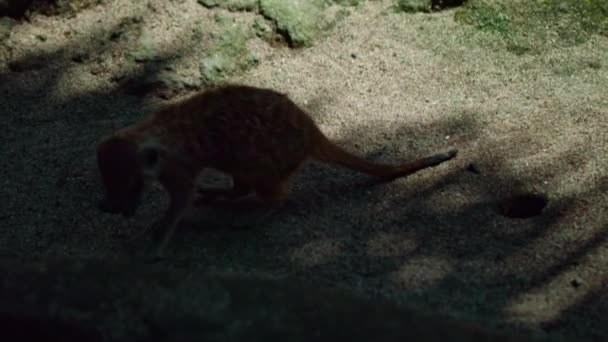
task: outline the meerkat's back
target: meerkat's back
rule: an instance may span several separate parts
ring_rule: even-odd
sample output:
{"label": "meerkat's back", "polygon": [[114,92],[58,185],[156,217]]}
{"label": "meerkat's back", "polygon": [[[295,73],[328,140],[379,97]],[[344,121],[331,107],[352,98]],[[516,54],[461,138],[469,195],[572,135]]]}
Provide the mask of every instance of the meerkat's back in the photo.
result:
{"label": "meerkat's back", "polygon": [[265,177],[278,177],[293,172],[305,159],[311,155],[320,131],[310,116],[301,109],[285,95],[272,90],[243,86],[230,86],[207,91],[197,102],[197,107],[204,113],[201,117],[205,142],[209,146],[208,157],[214,167],[232,174],[237,173],[257,173]]}

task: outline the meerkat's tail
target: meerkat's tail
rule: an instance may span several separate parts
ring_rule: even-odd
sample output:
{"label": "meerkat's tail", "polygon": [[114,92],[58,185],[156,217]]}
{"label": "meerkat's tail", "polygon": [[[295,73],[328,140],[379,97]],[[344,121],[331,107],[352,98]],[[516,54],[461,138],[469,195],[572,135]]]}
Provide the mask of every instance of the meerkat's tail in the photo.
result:
{"label": "meerkat's tail", "polygon": [[454,148],[442,153],[438,153],[421,158],[409,161],[396,165],[374,163],[351,153],[345,150],[331,141],[321,133],[321,137],[317,139],[318,143],[312,155],[314,159],[327,163],[337,165],[376,177],[386,181],[392,180],[412,174],[420,170],[438,165],[453,158],[457,155],[458,150]]}

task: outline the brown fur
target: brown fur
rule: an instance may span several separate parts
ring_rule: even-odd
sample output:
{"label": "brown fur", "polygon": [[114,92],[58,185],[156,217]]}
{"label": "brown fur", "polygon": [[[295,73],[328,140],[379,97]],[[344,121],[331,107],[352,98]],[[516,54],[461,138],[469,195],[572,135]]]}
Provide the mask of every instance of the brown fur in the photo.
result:
{"label": "brown fur", "polygon": [[288,180],[308,158],[349,168],[387,181],[408,175],[422,169],[437,165],[454,157],[457,153],[456,149],[397,165],[375,164],[350,153],[330,141],[319,129],[311,117],[284,95],[269,89],[232,85],[206,91],[159,111],[141,122],[123,129],[100,143],[97,154],[98,164],[106,194],[100,209],[109,212],[132,216],[137,208],[145,177],[159,180],[170,196],[170,205],[164,215],[155,225],[160,252],[171,236],[185,208],[193,202],[195,194],[195,180],[202,169],[212,167],[233,176],[234,189],[223,191],[201,190],[201,194],[211,196],[221,194],[235,198],[254,192],[265,206],[279,205],[286,198]]}

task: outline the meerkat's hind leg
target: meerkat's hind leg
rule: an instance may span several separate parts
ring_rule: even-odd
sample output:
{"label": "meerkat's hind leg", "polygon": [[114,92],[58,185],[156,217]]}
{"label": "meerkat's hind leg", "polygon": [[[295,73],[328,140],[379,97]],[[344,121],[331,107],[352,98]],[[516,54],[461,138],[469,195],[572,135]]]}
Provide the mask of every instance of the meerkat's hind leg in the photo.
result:
{"label": "meerkat's hind leg", "polygon": [[270,216],[274,214],[282,208],[286,201],[288,193],[288,181],[287,177],[283,179],[275,182],[267,182],[260,184],[256,187],[256,193],[260,202],[260,206],[263,210],[257,218],[256,216],[256,223],[265,220]]}
{"label": "meerkat's hind leg", "polygon": [[287,181],[278,181],[278,177],[265,174],[264,177],[253,178],[241,177],[235,177],[233,181],[234,187],[229,189],[198,189],[197,194],[192,204],[195,210],[203,206],[209,206],[219,210],[219,216],[224,216],[224,213],[228,213],[230,223],[228,225],[239,229],[256,225],[265,220],[280,209],[287,195]]}
{"label": "meerkat's hind leg", "polygon": [[287,197],[288,193],[288,187],[287,180],[279,180],[277,181],[269,181],[258,184],[255,188],[256,192],[263,204],[263,206],[270,207],[276,207],[282,205],[285,201]]}
{"label": "meerkat's hind leg", "polygon": [[232,200],[214,201],[210,205],[224,209],[236,210],[245,213],[247,217],[247,222],[244,226],[248,226],[258,224],[266,219],[280,209],[284,203],[287,196],[287,181],[265,180],[251,187],[256,192],[250,192],[256,196],[236,198]]}

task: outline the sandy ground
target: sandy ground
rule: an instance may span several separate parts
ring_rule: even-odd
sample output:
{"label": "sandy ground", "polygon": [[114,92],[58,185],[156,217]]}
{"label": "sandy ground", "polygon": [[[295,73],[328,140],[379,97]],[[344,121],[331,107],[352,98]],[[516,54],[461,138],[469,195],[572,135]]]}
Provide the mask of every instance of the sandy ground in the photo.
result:
{"label": "sandy ground", "polygon": [[[294,50],[255,38],[248,43],[261,62],[257,66],[228,80],[284,91],[313,115],[326,134],[351,149],[380,162],[407,159],[456,147],[461,151],[457,159],[401,180],[372,188],[359,185],[365,176],[310,162],[293,181],[292,195],[286,206],[265,220],[243,227],[243,222],[251,222],[249,214],[205,209],[178,231],[165,260],[158,267],[186,266],[193,271],[230,271],[262,274],[291,279],[312,279],[320,285],[342,286],[368,297],[384,297],[396,302],[505,330],[529,329],[555,336],[607,340],[608,306],[606,267],[608,263],[607,167],[608,163],[608,38],[595,36],[580,45],[547,51],[543,54],[518,56],[480,44],[470,29],[453,22],[453,11],[431,14],[398,14],[387,10],[391,1],[370,1],[357,8],[307,49]],[[146,64],[125,63],[130,49],[146,35],[163,54],[162,69],[185,75],[196,71],[207,41],[192,41],[192,31],[212,32],[216,10],[206,9],[192,1],[151,1],[128,4],[114,0],[70,18],[38,16],[15,28],[0,50],[0,84],[3,133],[0,141],[2,189],[0,255],[15,257],[129,257],[121,242],[150,223],[167,202],[158,188],[148,194],[140,212],[129,221],[99,213],[94,206],[102,191],[95,170],[94,154],[96,139],[140,118],[164,102],[157,97],[129,93],[120,81],[146,74]],[[550,202],[541,216],[513,220],[499,215],[495,203],[516,190],[545,194]],[[253,23],[255,13],[225,13],[240,22]],[[474,162],[482,174],[465,171]],[[110,39],[117,26],[122,34]]]}

